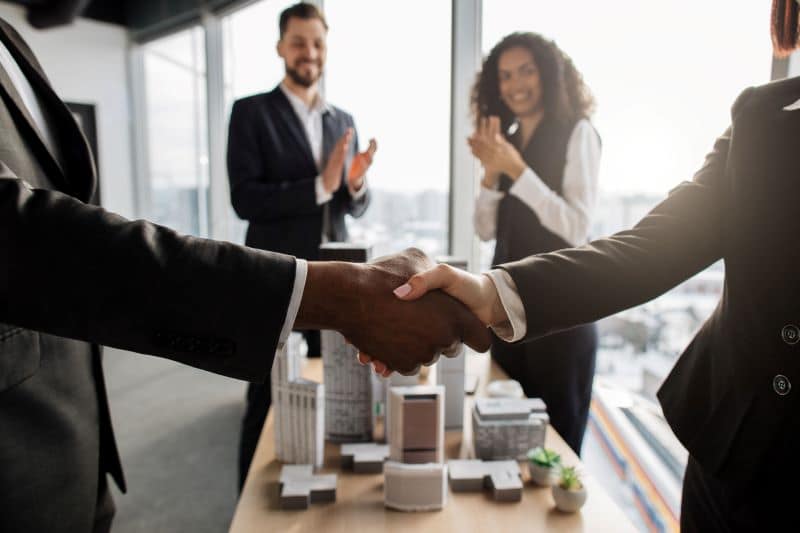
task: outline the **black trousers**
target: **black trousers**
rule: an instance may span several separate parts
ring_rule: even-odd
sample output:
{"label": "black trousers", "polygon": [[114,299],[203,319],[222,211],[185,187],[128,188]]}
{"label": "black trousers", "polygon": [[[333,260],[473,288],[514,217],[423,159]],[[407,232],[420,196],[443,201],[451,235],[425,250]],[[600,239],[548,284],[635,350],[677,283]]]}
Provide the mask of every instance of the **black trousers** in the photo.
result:
{"label": "black trousers", "polygon": [[790,476],[782,480],[779,472],[760,480],[741,484],[723,482],[708,474],[696,460],[690,456],[686,468],[683,485],[680,522],[682,532],[687,533],[797,531],[797,498],[796,477]]}
{"label": "black trousers", "polygon": [[598,339],[596,325],[589,324],[523,344],[508,344],[495,337],[492,347],[492,357],[511,378],[520,382],[526,396],[542,398],[546,404],[551,424],[576,454],[580,453],[589,413]]}
{"label": "black trousers", "polygon": [[[241,492],[267,416],[271,402],[271,384],[269,377],[265,383],[250,383],[246,395],[246,406],[241,429],[239,449],[239,484],[237,489]],[[308,357],[320,357],[321,353],[320,331],[302,331],[308,347]]]}

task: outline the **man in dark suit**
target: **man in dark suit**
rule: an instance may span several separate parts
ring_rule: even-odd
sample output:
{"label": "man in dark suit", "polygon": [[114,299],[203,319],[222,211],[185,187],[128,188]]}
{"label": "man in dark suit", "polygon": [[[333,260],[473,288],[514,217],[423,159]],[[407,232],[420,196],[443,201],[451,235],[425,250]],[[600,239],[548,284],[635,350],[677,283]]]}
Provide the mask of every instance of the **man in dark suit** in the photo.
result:
{"label": "man in dark suit", "polygon": [[[319,91],[319,81],[325,65],[327,25],[321,12],[312,4],[300,3],[283,10],[279,19],[280,39],[276,48],[285,65],[285,76],[279,85],[270,92],[235,101],[230,118],[227,161],[232,203],[237,215],[250,222],[245,243],[251,247],[289,254],[306,259],[316,260],[321,241],[343,242],[348,238],[344,215],[359,217],[368,209],[369,197],[365,175],[376,149],[376,143],[372,139],[367,150],[359,155],[357,135],[352,117],[342,110],[323,101]],[[247,393],[247,406],[242,426],[239,466],[241,489],[271,402],[270,383],[251,384]],[[320,336],[318,331],[304,331],[309,355],[315,357],[320,355]]]}
{"label": "man in dark suit", "polygon": [[[725,287],[719,304],[680,357],[658,393],[665,418],[689,453],[681,505],[681,530],[691,532],[730,531],[779,531],[795,523],[800,441],[800,303],[800,249],[793,239],[800,231],[797,201],[800,196],[800,159],[797,148],[800,137],[800,77],[745,89],[731,108],[732,126],[718,139],[693,181],[680,184],[633,228],[581,247],[533,256],[478,276],[440,265],[395,289],[400,298],[411,300],[431,289],[441,288],[466,303],[480,319],[507,340],[522,342],[574,327],[649,301],[721,259],[725,260]],[[773,38],[787,52],[797,46],[798,8],[795,0],[773,0]],[[372,362],[382,374],[391,374],[391,365],[376,359]]]}
{"label": "man in dark suit", "polygon": [[390,305],[392,285],[431,262],[414,250],[368,266],[342,263],[308,262],[286,255],[185,236],[145,221],[130,221],[86,203],[95,189],[95,169],[89,148],[71,114],[52,89],[40,64],[17,32],[0,19],[0,532],[108,532],[114,509],[105,479],[109,473],[123,492],[125,483],[113,434],[104,383],[99,344],[169,358],[227,376],[254,381],[268,380],[273,353],[293,327],[334,329],[373,351],[393,354],[395,367],[410,371],[464,336],[485,350],[489,345],[484,329],[465,308],[443,293],[419,307]]}

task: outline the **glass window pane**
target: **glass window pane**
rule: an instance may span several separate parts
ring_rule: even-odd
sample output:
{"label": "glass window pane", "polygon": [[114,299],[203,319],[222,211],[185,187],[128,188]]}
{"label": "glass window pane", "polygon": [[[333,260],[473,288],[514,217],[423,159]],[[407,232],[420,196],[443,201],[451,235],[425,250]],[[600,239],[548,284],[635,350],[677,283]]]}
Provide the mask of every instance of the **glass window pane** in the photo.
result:
{"label": "glass window pane", "polygon": [[[591,236],[599,237],[631,226],[682,180],[691,180],[716,138],[730,124],[730,107],[743,88],[770,80],[771,46],[768,30],[769,10],[765,2],[696,1],[682,0],[658,3],[624,0],[562,2],[522,0],[493,0],[483,2],[483,50],[485,54],[504,36],[515,31],[534,31],[554,39],[572,58],[597,99],[597,113],[592,119],[602,137],[603,149],[600,177],[600,194]],[[651,519],[667,529],[677,525],[681,477],[687,454],[658,413],[655,402],[655,391],[704,319],[713,311],[721,292],[724,272],[721,262],[653,301],[600,322],[601,341],[597,360],[594,402],[602,402],[608,385],[617,403],[632,405],[618,410],[622,418],[628,418],[643,438],[626,442],[638,457],[672,457],[663,466],[665,472],[673,465],[674,481],[668,476],[644,481],[631,474],[616,487],[610,485],[616,477],[608,464],[603,472],[604,454],[599,445],[591,445],[593,435],[609,436],[601,418],[592,417],[593,432],[588,432],[583,451],[587,467],[609,484],[605,486],[642,529]],[[643,483],[654,483],[670,511],[637,489]],[[492,245],[484,245],[482,261],[491,261]]]}
{"label": "glass window pane", "polygon": [[195,27],[145,44],[144,52],[146,132],[149,166],[147,170],[150,186],[150,215],[154,221],[185,233],[201,236],[207,235],[208,193],[209,186],[208,169],[206,82],[204,35],[202,28]]}
{"label": "glass window pane", "polygon": [[376,137],[379,147],[368,177],[373,196],[371,206],[362,218],[347,220],[352,239],[373,243],[376,255],[396,251],[414,245],[433,255],[447,253],[450,131],[451,2],[447,0],[410,0],[402,3],[386,0],[355,2],[351,0],[326,0],[324,4],[329,27],[325,91],[327,100],[351,113],[356,121],[361,149],[365,148],[370,138]]}
{"label": "glass window pane", "polygon": [[[279,39],[278,19],[281,11],[295,3],[295,0],[261,0],[227,16],[222,20],[223,38],[225,103],[226,107],[226,117],[229,118],[231,107],[234,101],[247,95],[269,91],[279,83],[284,74],[284,66],[276,51],[276,45]],[[243,243],[247,226],[246,222],[239,219],[229,203],[227,216],[228,240],[238,243]]]}

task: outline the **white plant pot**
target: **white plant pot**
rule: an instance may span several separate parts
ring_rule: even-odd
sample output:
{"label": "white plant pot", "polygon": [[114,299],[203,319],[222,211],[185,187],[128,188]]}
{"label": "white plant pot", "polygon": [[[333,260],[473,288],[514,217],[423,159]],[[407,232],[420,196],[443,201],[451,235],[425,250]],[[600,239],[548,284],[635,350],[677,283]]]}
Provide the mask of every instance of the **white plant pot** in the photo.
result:
{"label": "white plant pot", "polygon": [[562,511],[571,513],[580,510],[587,498],[587,493],[584,485],[579,490],[569,490],[563,489],[560,485],[556,484],[552,486],[552,494],[557,508]]}
{"label": "white plant pot", "polygon": [[531,461],[528,461],[528,467],[531,479],[538,485],[543,486],[553,486],[559,481],[559,469],[557,466],[551,467],[545,467],[537,464]]}

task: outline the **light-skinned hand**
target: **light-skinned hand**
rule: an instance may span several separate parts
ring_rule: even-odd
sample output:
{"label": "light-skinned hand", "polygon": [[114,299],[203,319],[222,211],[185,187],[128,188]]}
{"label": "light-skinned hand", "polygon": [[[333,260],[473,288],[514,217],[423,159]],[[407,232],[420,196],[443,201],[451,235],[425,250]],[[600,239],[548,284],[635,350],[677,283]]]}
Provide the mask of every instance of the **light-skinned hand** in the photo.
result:
{"label": "light-skinned hand", "polygon": [[377,143],[375,139],[370,139],[368,147],[365,151],[356,154],[351,164],[348,175],[348,182],[350,187],[354,190],[359,190],[363,185],[364,178],[367,171],[373,162],[375,153],[377,149]]}

